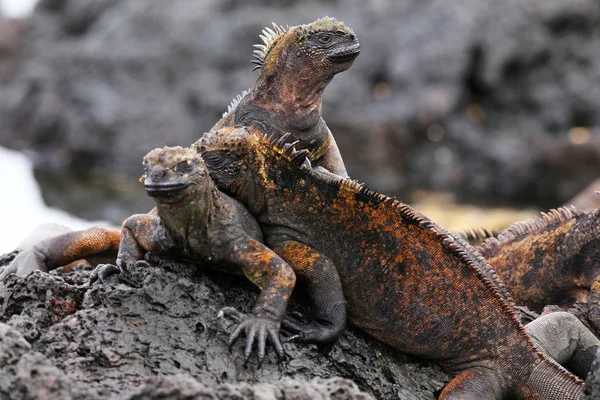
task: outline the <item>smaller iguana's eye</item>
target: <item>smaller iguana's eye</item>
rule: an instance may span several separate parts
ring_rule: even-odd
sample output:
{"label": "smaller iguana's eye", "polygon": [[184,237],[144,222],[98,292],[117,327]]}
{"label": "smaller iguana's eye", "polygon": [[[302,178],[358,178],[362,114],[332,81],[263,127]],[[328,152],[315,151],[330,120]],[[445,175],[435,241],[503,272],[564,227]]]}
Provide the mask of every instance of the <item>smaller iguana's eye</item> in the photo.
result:
{"label": "smaller iguana's eye", "polygon": [[327,44],[330,43],[331,39],[332,39],[331,35],[327,34],[322,34],[317,37],[317,39],[318,41],[323,44]]}

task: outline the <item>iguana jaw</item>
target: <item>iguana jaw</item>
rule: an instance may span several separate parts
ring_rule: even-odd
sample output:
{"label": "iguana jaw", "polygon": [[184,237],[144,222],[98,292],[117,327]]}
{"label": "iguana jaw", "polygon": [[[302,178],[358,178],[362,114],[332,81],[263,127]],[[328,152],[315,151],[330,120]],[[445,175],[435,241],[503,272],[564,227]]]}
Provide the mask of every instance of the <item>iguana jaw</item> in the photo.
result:
{"label": "iguana jaw", "polygon": [[154,199],[159,202],[163,200],[173,200],[185,194],[186,190],[192,183],[190,182],[175,182],[157,183],[153,182],[151,178],[145,178],[144,184],[147,194]]}
{"label": "iguana jaw", "polygon": [[347,69],[351,66],[353,62],[360,53],[360,46],[357,42],[349,45],[347,47],[338,49],[335,53],[332,54],[327,57],[332,63],[338,64],[347,65],[345,69]]}

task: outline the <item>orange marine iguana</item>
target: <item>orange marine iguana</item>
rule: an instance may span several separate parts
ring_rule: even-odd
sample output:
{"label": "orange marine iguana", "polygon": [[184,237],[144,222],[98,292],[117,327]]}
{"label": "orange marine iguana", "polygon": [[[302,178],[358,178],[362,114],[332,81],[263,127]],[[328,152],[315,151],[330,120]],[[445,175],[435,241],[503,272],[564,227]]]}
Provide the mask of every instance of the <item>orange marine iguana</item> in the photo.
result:
{"label": "orange marine iguana", "polygon": [[[229,129],[206,133],[194,146],[201,153],[216,185],[242,202],[259,221],[267,244],[294,268],[295,272],[320,285],[324,284],[323,274],[335,271],[341,280],[350,322],[376,338],[402,351],[438,361],[449,372],[457,375],[442,392],[440,399],[473,399],[514,397],[549,399],[577,399],[582,393],[582,382],[538,350],[516,316],[506,295],[498,288],[489,265],[466,242],[438,226],[416,211],[394,199],[369,191],[350,179],[341,179],[309,168],[306,150],[296,151],[293,145],[284,145],[285,136],[275,142],[256,130]],[[340,294],[330,288],[312,293],[315,309],[328,309],[339,300]],[[287,325],[301,334],[310,329],[318,330],[324,321],[318,321],[305,325]],[[544,333],[543,324],[535,327],[540,335],[552,340],[552,334]]]}
{"label": "orange marine iguana", "polygon": [[516,223],[495,237],[489,237],[476,249],[485,257],[505,286],[509,289],[517,304],[526,306],[535,311],[539,312],[547,305],[569,306],[578,301],[588,302],[588,321],[596,332],[600,332],[600,207],[588,213],[573,207],[562,207],[528,221]]}

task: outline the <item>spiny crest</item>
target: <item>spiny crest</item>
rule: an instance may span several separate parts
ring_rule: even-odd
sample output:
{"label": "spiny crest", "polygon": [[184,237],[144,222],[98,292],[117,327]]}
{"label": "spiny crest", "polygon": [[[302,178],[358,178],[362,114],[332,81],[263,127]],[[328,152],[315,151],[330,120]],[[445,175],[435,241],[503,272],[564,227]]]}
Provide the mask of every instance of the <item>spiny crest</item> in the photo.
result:
{"label": "spiny crest", "polygon": [[486,240],[491,237],[497,237],[501,232],[494,230],[490,230],[486,228],[470,228],[457,233],[458,235],[469,243],[473,245],[474,243],[478,244]]}
{"label": "spiny crest", "polygon": [[149,152],[144,158],[144,162],[152,165],[161,164],[168,166],[176,165],[182,162],[192,163],[190,162],[203,163],[202,158],[193,150],[189,148],[184,148],[179,146],[170,147],[166,146],[161,148],[156,148]]}
{"label": "spiny crest", "polygon": [[553,224],[562,223],[574,218],[587,214],[573,206],[569,207],[561,207],[557,209],[553,209],[546,213],[541,213],[541,216],[530,220],[515,223],[496,237],[489,237],[476,249],[485,255],[503,245],[532,232],[541,230]]}
{"label": "spiny crest", "polygon": [[203,134],[203,136],[192,145],[193,149],[202,155],[209,150],[225,151],[224,152],[234,155],[240,155],[245,153],[249,143],[256,141],[256,135],[250,135],[247,127],[228,127],[217,130],[212,130]]}
{"label": "spiny crest", "polygon": [[222,114],[223,119],[225,117],[234,110],[236,109],[242,99],[249,93],[248,90],[243,90],[242,93],[237,95],[231,102],[227,107],[227,111]]}
{"label": "spiny crest", "polygon": [[354,35],[353,31],[341,21],[340,21],[335,18],[326,16],[311,23],[298,26],[296,28],[298,32],[298,37],[299,41],[303,41],[318,32],[329,32],[341,34]]}
{"label": "spiny crest", "polygon": [[250,63],[256,64],[253,70],[260,69],[264,64],[267,55],[276,41],[284,34],[290,29],[289,26],[283,27],[272,22],[272,28],[266,27],[263,30],[261,35],[259,35],[264,44],[257,44],[253,45],[254,49],[253,54],[253,58]]}

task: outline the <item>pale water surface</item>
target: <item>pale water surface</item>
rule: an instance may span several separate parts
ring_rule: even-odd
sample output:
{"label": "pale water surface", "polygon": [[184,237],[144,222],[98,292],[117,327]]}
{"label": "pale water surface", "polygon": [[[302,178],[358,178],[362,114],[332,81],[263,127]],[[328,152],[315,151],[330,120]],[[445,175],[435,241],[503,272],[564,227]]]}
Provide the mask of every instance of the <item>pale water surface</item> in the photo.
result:
{"label": "pale water surface", "polygon": [[2,184],[0,191],[0,255],[14,250],[25,237],[41,224],[49,222],[65,225],[73,229],[82,229],[95,225],[107,226],[108,223],[101,221],[87,221],[70,215],[64,211],[46,206],[43,200],[40,189],[34,177],[32,164],[24,154],[0,147],[0,180]]}
{"label": "pale water surface", "polygon": [[30,14],[36,4],[40,0],[0,0],[0,14],[4,15],[9,17],[18,18],[24,17]]}

